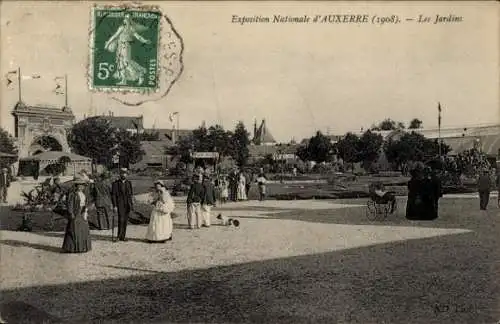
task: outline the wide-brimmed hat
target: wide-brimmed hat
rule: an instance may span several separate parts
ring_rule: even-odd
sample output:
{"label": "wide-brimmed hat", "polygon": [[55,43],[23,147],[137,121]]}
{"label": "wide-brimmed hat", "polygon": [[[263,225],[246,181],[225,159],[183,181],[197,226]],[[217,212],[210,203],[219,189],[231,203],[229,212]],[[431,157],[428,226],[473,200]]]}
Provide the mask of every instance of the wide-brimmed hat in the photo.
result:
{"label": "wide-brimmed hat", "polygon": [[160,179],[156,180],[155,180],[153,184],[156,186],[158,184],[159,184],[164,187],[166,187],[166,185],[164,181],[162,180],[158,180]]}

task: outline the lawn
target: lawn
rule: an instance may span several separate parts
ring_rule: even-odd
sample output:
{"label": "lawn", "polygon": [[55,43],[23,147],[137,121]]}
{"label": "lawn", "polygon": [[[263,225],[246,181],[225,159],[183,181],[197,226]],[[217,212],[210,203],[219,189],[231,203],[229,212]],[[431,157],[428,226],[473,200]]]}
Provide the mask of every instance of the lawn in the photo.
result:
{"label": "lawn", "polygon": [[[277,201],[230,203],[215,211],[240,219],[240,228],[217,226],[196,231],[187,230],[185,217],[175,219],[174,240],[165,245],[149,245],[143,242],[145,226],[128,226],[129,243],[111,243],[109,231],[92,231],[93,249],[89,254],[67,255],[58,253],[62,240],[62,232],[25,233],[1,231],[2,308],[1,313],[8,323],[41,323],[44,318],[64,323],[414,323],[493,323],[499,319],[500,278],[498,274],[500,233],[500,219],[494,205],[486,212],[479,211],[477,200],[444,198],[441,203],[439,220],[431,222],[406,221],[401,211],[384,222],[369,222],[365,216],[365,199],[326,201]],[[178,201],[177,212],[184,213],[185,205]],[[402,210],[405,203],[403,198],[399,202]]]}
{"label": "lawn", "polygon": [[[354,179],[349,179],[352,175],[347,174],[338,178],[334,183],[329,183],[295,182],[285,181],[284,183],[272,182],[267,185],[268,199],[288,200],[303,199],[318,199],[365,198],[369,196],[368,189],[369,184],[376,182],[381,182],[385,185],[386,189],[394,192],[398,195],[403,196],[407,196],[407,184],[410,178],[399,176],[376,176],[372,175],[358,176]],[[151,190],[151,184],[153,180],[149,178],[136,178],[132,180],[135,193],[143,193]],[[446,188],[445,193],[465,193],[476,192],[475,184],[469,184],[463,188]],[[258,199],[258,189],[256,185],[252,184],[249,196],[250,199]],[[176,180],[170,179],[166,179],[167,185],[171,188]],[[323,180],[326,180],[326,176],[323,176]],[[320,180],[318,176],[315,180]]]}

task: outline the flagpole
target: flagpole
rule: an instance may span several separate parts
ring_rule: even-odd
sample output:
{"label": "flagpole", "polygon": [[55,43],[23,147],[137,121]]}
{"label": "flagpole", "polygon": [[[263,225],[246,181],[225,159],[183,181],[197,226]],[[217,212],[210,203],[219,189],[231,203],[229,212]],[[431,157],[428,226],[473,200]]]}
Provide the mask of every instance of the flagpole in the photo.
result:
{"label": "flagpole", "polygon": [[65,74],[65,107],[68,107],[68,85],[67,74]]}
{"label": "flagpole", "polygon": [[18,90],[19,102],[21,102],[21,71],[19,66],[18,68]]}
{"label": "flagpole", "polygon": [[439,102],[438,103],[438,145],[439,157],[441,158],[442,151],[441,148],[441,106]]}
{"label": "flagpole", "polygon": [[181,114],[177,113],[177,136],[179,133],[179,115]]}

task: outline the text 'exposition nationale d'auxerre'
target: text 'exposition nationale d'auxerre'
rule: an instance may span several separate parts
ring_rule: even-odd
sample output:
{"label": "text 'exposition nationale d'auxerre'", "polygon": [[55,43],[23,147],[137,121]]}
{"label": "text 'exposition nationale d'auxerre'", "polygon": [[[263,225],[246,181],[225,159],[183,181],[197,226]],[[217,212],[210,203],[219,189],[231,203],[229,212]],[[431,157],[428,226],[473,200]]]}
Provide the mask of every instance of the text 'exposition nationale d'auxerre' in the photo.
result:
{"label": "text 'exposition nationale d'auxerre'", "polygon": [[256,15],[250,16],[232,15],[231,19],[231,23],[243,25],[248,24],[264,23],[279,24],[287,23],[296,24],[322,23],[337,24],[374,24],[378,25],[389,24],[398,24],[402,22],[413,22],[421,24],[431,24],[458,23],[462,22],[464,18],[453,14],[445,13],[447,14],[437,14],[429,15],[419,14],[414,17],[401,17],[395,14],[386,15],[362,14],[338,14],[316,15],[302,15],[298,16],[284,15],[276,15],[268,16]]}

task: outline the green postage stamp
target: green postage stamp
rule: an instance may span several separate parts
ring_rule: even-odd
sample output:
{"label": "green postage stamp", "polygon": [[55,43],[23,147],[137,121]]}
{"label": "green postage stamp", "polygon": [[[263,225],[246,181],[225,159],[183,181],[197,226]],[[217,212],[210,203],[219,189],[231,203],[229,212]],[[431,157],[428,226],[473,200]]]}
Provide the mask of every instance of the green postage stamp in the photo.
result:
{"label": "green postage stamp", "polygon": [[156,10],[141,10],[137,8],[105,7],[94,7],[91,12],[92,17],[89,74],[89,83],[90,89],[120,92],[129,92],[150,93],[158,90],[159,84],[159,72],[160,39],[162,16],[161,12]]}

